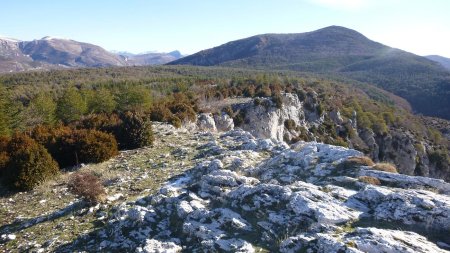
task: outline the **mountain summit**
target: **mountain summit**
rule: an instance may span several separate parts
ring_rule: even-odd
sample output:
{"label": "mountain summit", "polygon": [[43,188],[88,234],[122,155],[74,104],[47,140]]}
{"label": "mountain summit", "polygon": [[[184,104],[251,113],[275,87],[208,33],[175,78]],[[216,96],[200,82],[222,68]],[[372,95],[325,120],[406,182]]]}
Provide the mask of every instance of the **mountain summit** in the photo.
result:
{"label": "mountain summit", "polygon": [[[293,34],[268,34],[258,35],[244,39],[230,42],[215,48],[204,50],[200,52],[173,62],[170,64],[184,64],[208,66],[213,65],[242,66],[264,67],[269,66],[274,66],[288,68],[292,68],[294,63],[309,62],[313,62],[323,58],[328,58],[332,57],[345,59],[362,58],[378,53],[385,48],[383,45],[368,39],[361,34],[353,30],[347,28],[336,26],[331,26],[312,32]],[[328,64],[327,68],[333,67]],[[332,64],[337,66],[341,64],[339,64]]]}
{"label": "mountain summit", "polygon": [[175,65],[182,64],[187,65],[245,67],[251,68],[288,70],[330,74],[338,78],[348,78],[376,85],[408,100],[415,111],[422,114],[450,119],[450,72],[439,64],[424,57],[389,47],[369,39],[360,33],[350,29],[338,26],[331,26],[314,31],[295,34],[264,34],[230,42],[217,47],[205,50],[169,63]]}
{"label": "mountain summit", "polygon": [[19,44],[24,53],[31,56],[36,61],[45,62],[51,64],[58,64],[70,67],[92,67],[115,66],[123,66],[127,64],[119,57],[111,53],[96,45],[85,43],[67,39],[62,39],[48,36],[39,40],[35,40],[28,42],[23,42]]}

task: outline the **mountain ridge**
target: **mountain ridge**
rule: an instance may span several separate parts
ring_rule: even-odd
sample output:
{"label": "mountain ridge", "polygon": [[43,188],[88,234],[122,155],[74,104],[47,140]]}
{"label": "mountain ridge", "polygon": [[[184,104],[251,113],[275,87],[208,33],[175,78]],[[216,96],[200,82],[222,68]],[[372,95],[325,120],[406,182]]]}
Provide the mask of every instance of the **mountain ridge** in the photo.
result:
{"label": "mountain ridge", "polygon": [[34,70],[47,70],[61,68],[100,67],[127,66],[136,66],[162,64],[175,60],[181,57],[181,53],[177,50],[167,53],[140,54],[136,55],[118,52],[110,52],[97,45],[64,38],[59,38],[51,36],[46,36],[42,38],[30,41],[23,41],[4,37],[0,37],[0,73]]}
{"label": "mountain ridge", "polygon": [[371,40],[354,30],[338,26],[330,26],[312,32],[292,34],[263,34],[229,42],[213,48],[204,50],[194,54],[169,63],[169,65],[184,65],[221,66],[245,68],[288,70],[303,72],[310,72],[322,74],[326,73],[372,84],[407,99],[412,105],[415,112],[430,116],[435,116],[450,119],[450,72],[434,61],[399,49],[392,48]]}
{"label": "mountain ridge", "polygon": [[449,70],[450,70],[450,58],[445,57],[438,55],[427,55],[429,56],[424,56],[427,58],[438,63],[444,67],[445,68]]}

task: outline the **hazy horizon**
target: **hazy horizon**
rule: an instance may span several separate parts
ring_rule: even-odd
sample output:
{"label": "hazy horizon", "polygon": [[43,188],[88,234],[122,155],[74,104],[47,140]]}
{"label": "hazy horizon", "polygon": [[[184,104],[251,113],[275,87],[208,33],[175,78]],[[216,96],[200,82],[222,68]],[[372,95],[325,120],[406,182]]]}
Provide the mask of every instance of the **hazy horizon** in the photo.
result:
{"label": "hazy horizon", "polygon": [[446,13],[450,6],[450,1],[438,0],[432,2],[397,0],[307,0],[300,1],[290,0],[275,1],[261,0],[215,2],[171,0],[165,1],[152,1],[134,0],[125,2],[119,1],[68,1],[54,2],[47,0],[29,2],[22,0],[4,2],[0,14],[0,36],[22,40],[31,40],[51,36],[95,44],[101,46],[110,51],[125,51],[133,53],[139,53],[151,51],[166,52],[177,50],[184,54],[190,54],[235,40],[265,33],[296,33],[307,32],[333,25],[343,26],[358,31],[372,40],[420,55],[439,55],[450,58],[450,30],[450,19]]}

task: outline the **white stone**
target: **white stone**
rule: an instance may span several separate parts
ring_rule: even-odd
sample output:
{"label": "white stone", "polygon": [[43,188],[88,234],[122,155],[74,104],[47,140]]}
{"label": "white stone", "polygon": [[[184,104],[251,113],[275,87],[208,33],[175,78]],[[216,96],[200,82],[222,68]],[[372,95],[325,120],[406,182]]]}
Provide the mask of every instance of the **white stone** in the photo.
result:
{"label": "white stone", "polygon": [[174,253],[181,252],[182,248],[182,247],[178,245],[173,242],[163,242],[153,239],[150,239],[146,240],[145,245],[142,252],[149,253]]}

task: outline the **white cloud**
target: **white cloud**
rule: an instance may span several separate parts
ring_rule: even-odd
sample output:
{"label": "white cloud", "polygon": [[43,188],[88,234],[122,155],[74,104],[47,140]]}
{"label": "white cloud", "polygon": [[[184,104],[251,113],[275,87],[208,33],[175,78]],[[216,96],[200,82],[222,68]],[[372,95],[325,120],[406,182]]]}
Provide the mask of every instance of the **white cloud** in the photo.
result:
{"label": "white cloud", "polygon": [[358,10],[365,7],[369,4],[370,0],[309,0],[311,3],[322,6],[328,8],[344,10]]}

